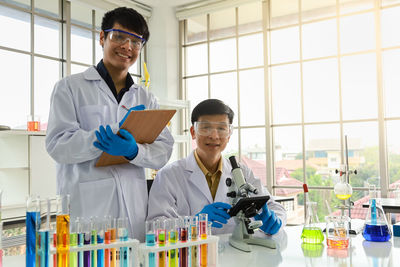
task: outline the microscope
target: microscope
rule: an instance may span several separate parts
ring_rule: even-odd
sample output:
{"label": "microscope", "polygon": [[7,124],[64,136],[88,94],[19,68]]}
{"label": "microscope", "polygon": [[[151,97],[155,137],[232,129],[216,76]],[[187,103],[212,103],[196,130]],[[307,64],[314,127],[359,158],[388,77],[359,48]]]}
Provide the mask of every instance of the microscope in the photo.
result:
{"label": "microscope", "polygon": [[276,248],[275,240],[253,236],[254,230],[262,226],[262,221],[252,221],[250,218],[254,217],[263,206],[269,199],[269,196],[250,196],[250,194],[254,195],[258,195],[258,189],[246,182],[243,173],[236,160],[235,156],[231,156],[229,159],[232,165],[231,178],[226,178],[226,184],[228,187],[228,191],[227,195],[230,199],[230,203],[232,207],[228,212],[229,215],[234,218],[236,225],[232,234],[229,238],[229,244],[233,247],[246,252],[250,252],[251,250],[250,244],[264,246],[270,248]]}

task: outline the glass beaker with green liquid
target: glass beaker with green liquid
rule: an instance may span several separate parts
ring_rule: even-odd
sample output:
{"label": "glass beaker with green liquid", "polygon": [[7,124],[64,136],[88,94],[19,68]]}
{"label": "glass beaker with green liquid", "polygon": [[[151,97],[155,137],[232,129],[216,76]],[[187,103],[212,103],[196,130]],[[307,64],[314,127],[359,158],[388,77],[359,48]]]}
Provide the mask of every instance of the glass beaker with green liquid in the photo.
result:
{"label": "glass beaker with green liquid", "polygon": [[324,238],[321,228],[316,225],[319,221],[316,212],[317,203],[315,202],[306,202],[306,219],[305,224],[302,231],[301,238],[303,243],[315,244],[319,244],[323,242]]}

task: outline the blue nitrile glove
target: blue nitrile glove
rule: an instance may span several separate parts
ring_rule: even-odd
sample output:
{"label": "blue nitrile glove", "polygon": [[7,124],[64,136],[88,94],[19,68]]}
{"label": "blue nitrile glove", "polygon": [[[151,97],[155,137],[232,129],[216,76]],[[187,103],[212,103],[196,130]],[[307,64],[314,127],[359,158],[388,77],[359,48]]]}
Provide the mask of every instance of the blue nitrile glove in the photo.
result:
{"label": "blue nitrile glove", "polygon": [[224,226],[222,225],[227,223],[230,216],[227,212],[228,208],[229,209],[233,207],[229,204],[221,202],[215,202],[215,203],[204,206],[204,207],[197,215],[201,213],[205,213],[208,214],[208,221],[212,221],[212,227],[221,228]]}
{"label": "blue nitrile glove", "polygon": [[118,156],[124,156],[131,161],[138,153],[138,147],[136,142],[134,138],[128,131],[121,128],[119,132],[121,136],[113,133],[110,126],[108,124],[105,130],[104,126],[100,126],[99,131],[96,131],[95,133],[98,140],[93,143],[94,146],[107,153],[111,155]]}
{"label": "blue nitrile glove", "polygon": [[281,219],[276,216],[275,212],[269,209],[266,203],[263,207],[261,213],[254,216],[255,220],[261,220],[263,224],[260,228],[263,231],[268,234],[272,235],[278,232],[282,224],[282,223]]}
{"label": "blue nitrile glove", "polygon": [[119,123],[119,127],[121,127],[124,122],[129,114],[131,113],[129,112],[136,111],[145,110],[145,105],[138,105],[129,109],[124,117]]}

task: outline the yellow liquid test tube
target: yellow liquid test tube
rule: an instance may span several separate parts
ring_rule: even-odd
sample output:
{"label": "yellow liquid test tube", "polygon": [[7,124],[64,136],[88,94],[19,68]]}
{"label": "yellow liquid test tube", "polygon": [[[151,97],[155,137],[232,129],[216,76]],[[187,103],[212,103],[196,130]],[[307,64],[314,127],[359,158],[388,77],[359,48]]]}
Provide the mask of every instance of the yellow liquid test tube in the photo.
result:
{"label": "yellow liquid test tube", "polygon": [[[168,240],[169,244],[173,245],[177,243],[178,239],[178,234],[177,227],[178,227],[177,223],[177,219],[173,218],[172,218],[167,221],[168,223],[168,228],[167,226],[168,234]],[[178,249],[172,249],[168,251],[169,257],[169,267],[177,267],[179,266],[178,259]]]}
{"label": "yellow liquid test tube", "polygon": [[62,195],[57,197],[57,213],[56,217],[57,241],[56,245],[57,255],[57,267],[69,267],[69,260],[70,254],[69,256],[70,236],[70,225],[69,204],[70,200],[69,195]]}
{"label": "yellow liquid test tube", "polygon": [[[197,241],[199,237],[199,233],[198,229],[199,225],[198,222],[198,218],[199,217],[195,216],[191,218],[190,228],[191,234],[191,241]],[[199,265],[199,247],[196,245],[191,247],[191,267],[198,267]]]}
{"label": "yellow liquid test tube", "polygon": [[[116,224],[116,220],[114,217],[111,221],[111,228],[107,230],[110,232],[110,242],[112,243],[116,242],[117,238],[117,231]],[[110,251],[110,267],[117,267],[117,249],[115,248],[111,248]]]}
{"label": "yellow liquid test tube", "polygon": [[[199,218],[200,238],[202,239],[207,239],[207,235],[208,219],[208,214],[202,213],[200,215],[199,213]],[[200,245],[200,266],[203,267],[207,267],[208,251],[208,246],[207,244],[204,244]]]}

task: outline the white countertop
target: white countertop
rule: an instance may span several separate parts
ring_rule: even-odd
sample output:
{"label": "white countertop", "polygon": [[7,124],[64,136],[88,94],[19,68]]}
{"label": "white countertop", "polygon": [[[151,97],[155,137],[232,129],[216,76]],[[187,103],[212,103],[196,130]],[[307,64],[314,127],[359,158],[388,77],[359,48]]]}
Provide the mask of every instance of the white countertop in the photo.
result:
{"label": "white countertop", "polygon": [[[400,266],[400,237],[392,237],[390,241],[381,243],[364,241],[364,237],[360,234],[351,238],[351,243],[348,249],[342,250],[332,249],[328,249],[325,242],[315,251],[308,251],[302,248],[300,236],[302,230],[302,226],[289,226],[273,237],[267,237],[277,241],[278,249],[273,249],[252,245],[252,252],[247,253],[238,250],[230,246],[228,242],[229,235],[220,235],[219,247],[218,266],[225,267],[230,267],[277,266],[283,267],[288,266],[292,267],[309,266],[358,266],[362,267],[369,266],[387,266],[392,267]],[[25,260],[25,255],[19,255],[21,256],[3,257],[3,266],[24,266]]]}

